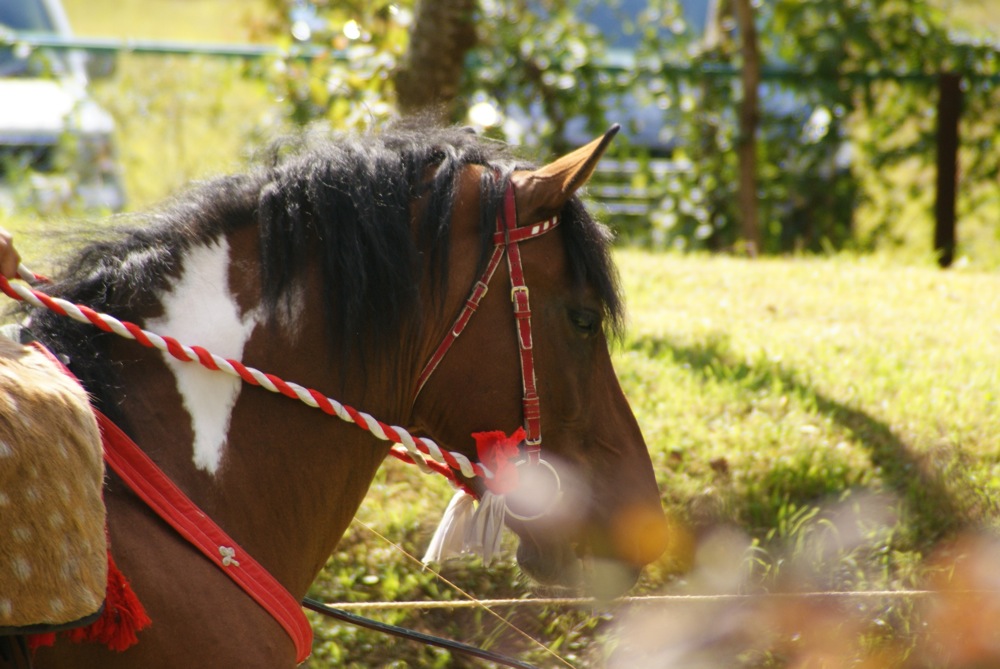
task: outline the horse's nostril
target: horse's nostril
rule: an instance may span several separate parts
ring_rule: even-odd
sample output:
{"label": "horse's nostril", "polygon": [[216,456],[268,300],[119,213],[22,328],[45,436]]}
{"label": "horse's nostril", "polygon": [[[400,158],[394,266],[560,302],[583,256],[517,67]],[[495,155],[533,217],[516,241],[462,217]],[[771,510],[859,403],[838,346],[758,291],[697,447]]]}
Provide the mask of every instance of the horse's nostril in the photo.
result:
{"label": "horse's nostril", "polygon": [[539,544],[529,538],[522,538],[517,551],[517,561],[522,571],[539,584],[548,586],[577,587],[582,583],[581,565],[567,545],[563,544],[556,546]]}

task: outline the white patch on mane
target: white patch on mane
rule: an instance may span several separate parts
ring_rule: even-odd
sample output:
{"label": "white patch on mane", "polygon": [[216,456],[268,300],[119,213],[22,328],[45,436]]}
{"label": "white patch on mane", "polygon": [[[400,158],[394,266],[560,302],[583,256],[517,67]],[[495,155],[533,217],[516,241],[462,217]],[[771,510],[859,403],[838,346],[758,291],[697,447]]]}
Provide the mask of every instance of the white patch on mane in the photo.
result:
{"label": "white patch on mane", "polygon": [[139,249],[134,251],[123,259],[122,272],[127,273],[137,271],[147,263],[155,260],[164,252],[151,248],[149,249]]}
{"label": "white patch on mane", "polygon": [[[241,316],[239,307],[229,288],[229,246],[224,238],[217,242],[189,249],[184,257],[181,276],[162,297],[163,316],[147,322],[147,329],[163,336],[171,336],[186,345],[198,345],[221,357],[238,360],[242,358],[244,347],[256,324],[256,310]],[[163,356],[176,378],[178,389],[190,418],[194,435],[193,460],[197,467],[214,475],[218,472],[224,454],[232,411],[239,394],[242,381],[224,372],[208,370],[196,362],[184,363],[164,352]]]}

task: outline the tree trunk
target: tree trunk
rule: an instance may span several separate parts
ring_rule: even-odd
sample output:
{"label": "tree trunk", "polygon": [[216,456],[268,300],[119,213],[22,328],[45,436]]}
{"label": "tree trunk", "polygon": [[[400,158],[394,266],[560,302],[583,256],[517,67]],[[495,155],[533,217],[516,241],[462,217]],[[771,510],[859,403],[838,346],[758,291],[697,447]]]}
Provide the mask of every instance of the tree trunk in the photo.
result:
{"label": "tree trunk", "polygon": [[435,115],[443,122],[449,121],[459,89],[466,54],[476,43],[474,16],[477,0],[418,0],[414,12],[414,21],[411,27],[409,48],[395,77],[399,108],[404,115],[428,112]]}
{"label": "tree trunk", "polygon": [[750,0],[734,0],[733,4],[741,38],[741,49],[743,60],[741,75],[743,96],[739,112],[739,136],[737,146],[739,165],[739,204],[741,215],[741,234],[751,254],[755,255],[762,250],[763,239],[758,219],[756,137],[759,120],[759,87],[761,76],[761,64],[754,18],[754,11]]}

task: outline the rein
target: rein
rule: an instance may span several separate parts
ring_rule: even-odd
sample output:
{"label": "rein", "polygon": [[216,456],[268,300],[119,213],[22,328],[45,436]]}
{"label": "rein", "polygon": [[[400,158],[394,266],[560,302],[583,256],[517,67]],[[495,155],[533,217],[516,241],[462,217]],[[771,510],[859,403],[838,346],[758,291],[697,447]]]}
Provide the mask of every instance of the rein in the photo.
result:
{"label": "rein", "polygon": [[426,634],[389,624],[376,621],[332,607],[310,598],[305,598],[302,603],[303,606],[319,614],[374,631],[437,647],[456,652],[517,669],[537,669],[532,665],[527,664],[503,655],[450,640]]}

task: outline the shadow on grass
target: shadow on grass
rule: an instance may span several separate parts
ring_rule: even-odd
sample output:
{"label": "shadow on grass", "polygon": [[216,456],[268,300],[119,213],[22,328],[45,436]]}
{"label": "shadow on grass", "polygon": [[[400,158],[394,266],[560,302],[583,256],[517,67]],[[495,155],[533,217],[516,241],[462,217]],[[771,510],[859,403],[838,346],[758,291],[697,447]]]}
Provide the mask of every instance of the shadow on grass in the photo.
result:
{"label": "shadow on grass", "polygon": [[[964,468],[955,451],[917,453],[887,425],[864,411],[831,398],[803,380],[799,374],[777,362],[761,359],[750,362],[733,355],[724,338],[718,338],[696,345],[682,345],[665,338],[641,337],[628,344],[629,349],[645,352],[652,357],[668,355],[696,375],[734,385],[753,393],[780,385],[782,391],[797,398],[805,404],[815,406],[818,413],[828,417],[867,449],[873,465],[879,468],[882,482],[901,499],[909,516],[907,524],[917,545],[928,546],[949,535],[978,525],[982,511],[970,487],[958,480]],[[815,486],[805,485],[803,489],[786,491],[799,499],[815,495]]]}

